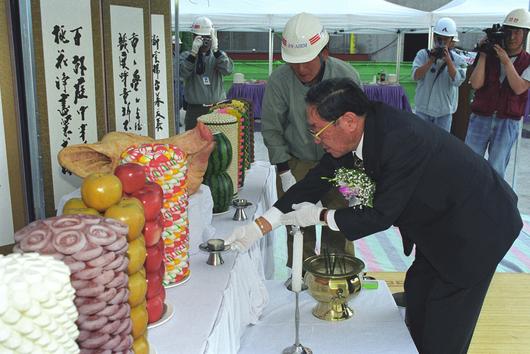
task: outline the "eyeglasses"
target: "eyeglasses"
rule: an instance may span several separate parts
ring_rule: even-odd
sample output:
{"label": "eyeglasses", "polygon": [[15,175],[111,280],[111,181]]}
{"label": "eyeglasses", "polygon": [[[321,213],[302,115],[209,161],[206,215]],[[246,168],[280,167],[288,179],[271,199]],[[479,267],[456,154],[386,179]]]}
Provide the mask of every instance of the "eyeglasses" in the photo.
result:
{"label": "eyeglasses", "polygon": [[324,131],[337,122],[340,117],[336,119],[332,121],[331,121],[327,124],[321,129],[319,131],[315,132],[311,129],[308,129],[309,133],[311,134],[314,139],[321,139],[320,136]]}

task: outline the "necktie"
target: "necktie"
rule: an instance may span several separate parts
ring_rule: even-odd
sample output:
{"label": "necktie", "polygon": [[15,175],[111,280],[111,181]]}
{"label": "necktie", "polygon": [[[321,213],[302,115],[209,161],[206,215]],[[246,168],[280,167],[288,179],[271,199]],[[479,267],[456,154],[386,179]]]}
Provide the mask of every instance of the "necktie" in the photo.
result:
{"label": "necktie", "polygon": [[358,169],[362,169],[363,167],[363,162],[354,152],[353,158],[354,156],[354,167]]}

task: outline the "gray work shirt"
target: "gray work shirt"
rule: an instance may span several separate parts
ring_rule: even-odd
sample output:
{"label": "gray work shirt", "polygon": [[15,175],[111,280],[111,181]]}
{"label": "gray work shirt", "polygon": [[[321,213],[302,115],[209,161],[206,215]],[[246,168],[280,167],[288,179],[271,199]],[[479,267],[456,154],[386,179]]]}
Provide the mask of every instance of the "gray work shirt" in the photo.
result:
{"label": "gray work shirt", "polygon": [[[415,108],[417,112],[421,112],[434,117],[439,117],[455,113],[458,103],[458,87],[462,84],[466,77],[466,71],[467,65],[464,59],[459,55],[451,51],[456,71],[454,79],[450,77],[447,66],[443,59],[438,59],[426,73],[425,76],[417,81],[415,100]],[[417,69],[422,66],[428,61],[429,57],[428,53],[426,49],[422,49],[417,53],[413,62],[412,77],[414,80],[414,75]]]}
{"label": "gray work shirt", "polygon": [[190,104],[213,104],[222,100],[226,99],[226,94],[223,83],[223,76],[230,75],[233,71],[233,62],[223,51],[219,51],[220,55],[216,58],[210,50],[209,55],[203,55],[203,59],[205,63],[205,72],[201,75],[196,74],[196,68],[197,58],[192,62],[191,51],[185,51],[180,54],[180,64],[179,68],[180,76],[184,83],[185,99]]}
{"label": "gray work shirt", "polygon": [[[317,161],[323,156],[324,152],[320,146],[314,143],[313,137],[308,131],[305,97],[310,88],[302,84],[288,64],[284,64],[276,69],[271,75],[267,83],[262,106],[262,133],[269,155],[270,163],[275,164],[288,161],[292,156],[302,160]],[[349,77],[360,85],[359,74],[351,65],[336,58],[329,57],[326,61],[323,80],[332,78]]]}

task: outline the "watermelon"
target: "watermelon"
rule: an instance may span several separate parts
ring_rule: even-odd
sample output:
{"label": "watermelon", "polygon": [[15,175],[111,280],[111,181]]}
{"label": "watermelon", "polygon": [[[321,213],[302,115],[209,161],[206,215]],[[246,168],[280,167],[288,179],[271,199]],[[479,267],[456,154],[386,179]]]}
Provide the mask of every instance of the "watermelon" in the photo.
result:
{"label": "watermelon", "polygon": [[210,155],[208,162],[208,166],[206,171],[205,176],[216,175],[226,171],[232,159],[232,148],[231,143],[224,133],[220,132],[215,132],[213,135],[216,145],[214,149]]}
{"label": "watermelon", "polygon": [[210,187],[212,198],[214,203],[213,212],[215,213],[219,213],[227,211],[230,207],[234,192],[233,184],[231,178],[227,172],[221,172],[223,173],[211,175],[204,178],[204,183]]}

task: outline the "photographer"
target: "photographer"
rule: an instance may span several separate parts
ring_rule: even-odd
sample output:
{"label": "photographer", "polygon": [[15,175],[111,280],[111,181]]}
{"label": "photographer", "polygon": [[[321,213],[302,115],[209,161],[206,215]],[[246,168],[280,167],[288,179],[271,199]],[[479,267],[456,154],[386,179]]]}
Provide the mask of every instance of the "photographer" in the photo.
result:
{"label": "photographer", "polygon": [[233,63],[226,53],[218,49],[218,40],[211,20],[206,17],[198,17],[192,25],[191,31],[194,35],[191,51],[186,51],[180,54],[180,76],[184,82],[185,97],[187,103],[185,119],[185,129],[188,130],[192,129],[196,126],[198,117],[209,112],[209,106],[226,98],[226,93],[223,84],[223,76],[230,75],[233,70]]}
{"label": "photographer", "polygon": [[466,144],[472,148],[475,152],[482,156],[488,151],[488,162],[503,177],[510,158],[511,149],[518,136],[519,121],[524,114],[530,85],[530,72],[528,68],[530,61],[530,54],[524,50],[530,24],[530,15],[526,9],[517,9],[510,12],[505,18],[502,28],[494,26],[490,29],[486,30],[487,38],[483,39],[479,45],[479,54],[475,63],[476,67],[470,77],[470,83],[476,91],[471,107],[471,112],[466,139]]}
{"label": "photographer", "polygon": [[458,88],[464,80],[466,75],[466,65],[464,59],[452,51],[449,46],[450,42],[457,34],[455,22],[449,18],[440,18],[433,29],[435,47],[431,50],[423,49],[417,53],[413,63],[412,77],[417,83],[415,99],[416,115],[427,121],[432,122],[446,131],[450,131],[452,115],[457,110],[458,96]]}

